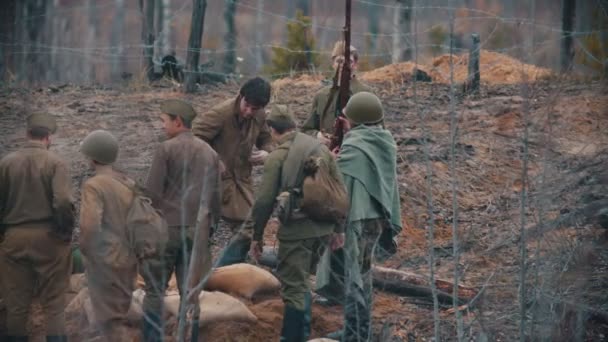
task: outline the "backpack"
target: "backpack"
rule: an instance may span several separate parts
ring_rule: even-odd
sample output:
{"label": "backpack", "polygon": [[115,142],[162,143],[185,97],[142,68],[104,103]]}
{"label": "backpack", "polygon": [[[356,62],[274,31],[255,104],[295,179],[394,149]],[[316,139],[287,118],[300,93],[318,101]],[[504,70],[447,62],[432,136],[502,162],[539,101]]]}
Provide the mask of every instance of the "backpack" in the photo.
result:
{"label": "backpack", "polygon": [[325,148],[317,139],[298,132],[289,150],[282,169],[282,184],[287,189],[278,196],[279,206],[279,218],[282,223],[286,223],[289,219],[297,219],[308,217],[314,221],[327,222],[342,224],[348,212],[349,202],[345,187],[340,180],[330,174],[328,165],[321,154]]}
{"label": "backpack", "polygon": [[168,233],[168,225],[161,212],[153,207],[151,199],[145,196],[142,191],[135,186],[131,186],[120,180],[119,181],[124,185],[128,187],[133,193],[133,199],[129,208],[126,221],[127,235],[130,248],[135,254],[138,260],[155,257],[163,254],[169,238]]}

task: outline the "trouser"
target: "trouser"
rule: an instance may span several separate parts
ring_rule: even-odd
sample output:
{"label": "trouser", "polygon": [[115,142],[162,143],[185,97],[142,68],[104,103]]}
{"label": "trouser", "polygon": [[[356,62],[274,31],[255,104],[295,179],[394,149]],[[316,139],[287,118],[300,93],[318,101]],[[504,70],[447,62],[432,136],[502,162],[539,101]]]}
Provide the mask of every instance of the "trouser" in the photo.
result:
{"label": "trouser", "polygon": [[135,285],[135,280],[137,273],[137,264],[134,260],[130,262],[118,264],[105,260],[101,257],[97,257],[93,254],[87,254],[88,257],[84,258],[86,270],[86,275],[92,307],[95,318],[95,324],[101,331],[106,341],[123,341],[128,340],[127,327],[128,321],[127,316],[130,306]]}
{"label": "trouser", "polygon": [[[346,249],[346,265],[347,271],[353,269],[347,264],[350,262],[357,262],[360,270],[360,274],[354,274],[348,271],[346,273],[346,292],[344,308],[345,324],[342,341],[370,341],[372,336],[371,316],[372,312],[372,296],[373,292],[372,283],[372,263],[374,254],[374,250],[383,227],[382,220],[373,219],[362,221],[362,232],[358,239],[358,255],[349,255],[353,249]],[[358,285],[356,281],[356,277],[360,277],[362,281],[362,286]]]}
{"label": "trouser", "polygon": [[[318,262],[329,242],[329,236],[305,239],[301,240],[279,240],[277,273],[282,285],[281,295],[285,305],[284,328],[284,332],[295,329],[301,332],[301,335],[293,332],[292,337],[299,340],[306,340],[310,332],[311,318],[311,290],[310,275],[315,273]],[[294,322],[289,322],[285,320],[291,320]]]}
{"label": "trouser", "polygon": [[68,287],[72,264],[70,243],[59,239],[52,234],[52,229],[49,224],[34,224],[11,227],[7,229],[0,247],[0,285],[6,308],[6,335],[11,336],[26,336],[28,319],[33,296],[36,293],[46,317],[47,326],[46,331],[48,336],[65,335],[65,294]]}
{"label": "trouser", "polygon": [[229,227],[232,233],[232,238],[222,253],[217,265],[219,267],[245,262],[247,259],[247,255],[251,244],[253,232],[253,226],[251,221],[239,221],[226,218],[221,218]]}
{"label": "trouser", "polygon": [[[157,258],[153,258],[147,259],[142,262],[140,273],[144,279],[145,283],[145,290],[146,294],[143,303],[143,307],[145,318],[148,322],[149,329],[155,329],[162,333],[163,301],[172,273],[175,272],[180,298],[185,299],[187,288],[186,278],[188,274],[195,233],[192,227],[174,227],[169,227],[169,239],[163,254]],[[205,265],[201,265],[202,270],[196,270],[191,276],[200,278],[204,277],[211,267],[210,261],[211,261],[209,245],[201,246],[199,250],[203,255],[197,256],[205,260]],[[159,334],[151,332],[149,340],[156,340]],[[201,239],[208,242],[208,238]]]}

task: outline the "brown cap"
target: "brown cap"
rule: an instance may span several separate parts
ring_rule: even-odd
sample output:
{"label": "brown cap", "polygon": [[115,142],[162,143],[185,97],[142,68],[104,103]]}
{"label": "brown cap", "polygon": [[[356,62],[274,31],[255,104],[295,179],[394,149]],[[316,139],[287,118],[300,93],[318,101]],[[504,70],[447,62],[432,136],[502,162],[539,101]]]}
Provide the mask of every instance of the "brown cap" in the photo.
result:
{"label": "brown cap", "polygon": [[296,121],[288,106],[276,104],[272,106],[270,113],[267,118],[267,121],[270,121],[274,123],[283,123],[287,126],[296,126]]}
{"label": "brown cap", "polygon": [[190,122],[198,115],[194,109],[191,104],[185,101],[173,99],[163,101],[160,108],[162,113],[178,116],[185,121]]}
{"label": "brown cap", "polygon": [[51,134],[55,133],[57,129],[56,121],[53,116],[47,114],[38,113],[30,115],[27,119],[27,129],[37,128],[41,128],[48,129]]}

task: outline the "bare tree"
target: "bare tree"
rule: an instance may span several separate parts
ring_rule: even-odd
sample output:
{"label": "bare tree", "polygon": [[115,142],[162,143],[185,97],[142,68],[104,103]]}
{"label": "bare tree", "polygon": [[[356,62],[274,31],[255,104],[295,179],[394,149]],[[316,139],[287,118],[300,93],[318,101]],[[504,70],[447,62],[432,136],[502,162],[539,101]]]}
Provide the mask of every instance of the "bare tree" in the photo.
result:
{"label": "bare tree", "polygon": [[42,51],[41,39],[43,31],[45,27],[47,6],[48,2],[45,0],[22,0],[17,6],[17,14],[15,18],[16,22],[19,23],[19,42],[22,46],[23,58],[20,59],[18,78],[21,80],[35,81],[39,75],[44,75],[44,69],[47,65],[41,61]]}
{"label": "bare tree", "polygon": [[223,68],[223,72],[227,74],[231,74],[235,72],[236,64],[236,37],[235,18],[237,6],[237,0],[226,0],[225,5],[224,17],[226,25],[227,30],[224,38],[226,50],[224,60]]}
{"label": "bare tree", "polygon": [[[144,21],[142,27],[142,38],[144,47],[143,50],[145,69],[148,78],[151,82],[154,78],[154,64],[153,60],[154,54],[154,43],[155,39],[154,22],[155,17],[154,14],[155,8],[155,4],[156,0],[145,0],[145,3],[144,8],[142,8],[143,17]],[[141,0],[140,5],[144,0]]]}
{"label": "bare tree", "polygon": [[196,84],[198,67],[200,54],[201,42],[203,34],[204,20],[206,10],[207,2],[206,0],[193,0],[193,5],[191,27],[186,62],[186,67],[184,87],[185,92],[190,93],[194,92],[196,89]]}
{"label": "bare tree", "polygon": [[95,80],[95,64],[93,63],[94,49],[96,41],[98,16],[96,2],[95,0],[87,0],[88,20],[88,32],[86,40],[86,48],[85,69],[84,78],[85,82],[91,82]]}
{"label": "bare tree", "polygon": [[161,53],[164,55],[172,53],[172,41],[171,32],[172,34],[171,27],[171,0],[162,0],[162,5],[163,11],[161,27],[162,27],[161,42]]}
{"label": "bare tree", "polygon": [[412,53],[409,42],[411,33],[411,22],[412,0],[397,0],[397,8],[394,15],[395,35],[393,38],[392,62],[396,63],[403,60],[411,60]]}
{"label": "bare tree", "polygon": [[155,12],[154,31],[155,35],[154,50],[154,60],[159,62],[162,58],[163,54],[163,39],[164,37],[163,32],[164,10],[164,5],[163,0],[155,0]]}
{"label": "bare tree", "polygon": [[111,79],[114,80],[118,79],[121,72],[125,70],[121,69],[122,62],[121,58],[123,51],[122,45],[123,41],[123,31],[125,23],[125,0],[114,0],[115,4],[113,20],[111,31],[110,43],[112,47],[111,68]]}
{"label": "bare tree", "polygon": [[258,8],[256,16],[255,32],[256,32],[255,38],[256,42],[256,71],[258,72],[262,69],[263,65],[263,24],[264,24],[263,20],[264,0],[258,0],[257,8]]}
{"label": "bare tree", "polygon": [[378,0],[372,0],[367,4],[368,22],[368,29],[370,36],[367,41],[368,43],[368,53],[373,56],[376,52],[377,42],[376,42],[379,31],[380,24],[379,20],[381,7],[379,5]]}
{"label": "bare tree", "polygon": [[562,0],[562,35],[561,58],[561,68],[563,72],[565,72],[571,69],[574,55],[573,38],[572,33],[575,19],[576,5],[576,0]]}

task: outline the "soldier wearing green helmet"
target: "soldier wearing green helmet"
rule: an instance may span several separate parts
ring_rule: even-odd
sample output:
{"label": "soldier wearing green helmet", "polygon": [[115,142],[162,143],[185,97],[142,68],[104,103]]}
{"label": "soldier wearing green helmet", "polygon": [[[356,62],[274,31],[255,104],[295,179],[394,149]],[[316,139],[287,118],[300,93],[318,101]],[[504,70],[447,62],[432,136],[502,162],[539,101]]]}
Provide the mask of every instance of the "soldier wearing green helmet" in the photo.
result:
{"label": "soldier wearing green helmet", "polygon": [[80,227],[79,244],[86,266],[86,274],[92,306],[98,327],[108,341],[120,341],[127,335],[127,313],[129,309],[137,270],[137,261],[127,244],[128,239],[126,224],[128,211],[134,197],[133,189],[135,182],[126,176],[114,170],[112,165],[117,159],[119,151],[118,141],[110,132],[102,130],[92,131],[80,144],[80,151],[89,161],[96,174],[84,182],[81,191]]}
{"label": "soldier wearing green helmet", "polygon": [[[204,141],[194,136],[191,130],[192,122],[197,114],[190,103],[176,99],[162,101],[160,108],[160,115],[167,139],[158,146],[154,155],[146,183],[146,190],[152,200],[152,205],[163,213],[169,227],[169,240],[163,254],[157,257],[144,260],[140,272],[145,281],[145,295],[143,305],[145,316],[143,323],[144,340],[148,342],[162,341],[162,302],[172,273],[175,272],[181,298],[186,298],[186,288],[191,286],[185,283],[192,252],[197,250],[200,254],[191,259],[201,261],[192,268],[194,274],[190,279],[196,283],[211,269],[211,255],[209,245],[210,225],[218,221],[221,208],[221,199],[220,160],[218,154]],[[196,226],[200,210],[205,210],[211,216],[211,220],[201,220],[201,226]],[[207,203],[208,208],[199,209],[200,203]]]}
{"label": "soldier wearing green helmet", "polygon": [[52,135],[57,131],[56,120],[49,114],[32,114],[27,119],[27,141],[20,149],[5,156],[0,160],[0,279],[0,288],[6,307],[6,333],[9,341],[27,341],[27,322],[34,293],[37,292],[46,318],[47,341],[67,341],[66,337],[64,311],[66,303],[65,290],[69,285],[69,280],[72,264],[70,243],[75,220],[70,176],[65,162],[57,155],[49,150]]}
{"label": "soldier wearing green helmet", "polygon": [[[401,231],[400,201],[396,173],[396,144],[390,132],[383,127],[384,112],[380,99],[374,94],[367,92],[360,92],[351,97],[343,111],[351,126],[345,137],[337,158],[337,163],[345,182],[350,199],[350,207],[345,229],[346,235],[343,251],[346,277],[344,283],[345,288],[344,311],[345,321],[344,330],[329,336],[344,341],[368,341],[371,337],[372,285],[372,261],[377,245],[390,252],[394,252],[393,237]],[[320,267],[317,276],[317,287],[323,287],[333,280],[328,275],[332,271]]]}

